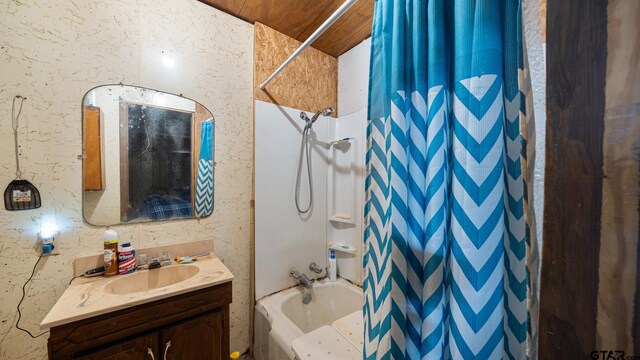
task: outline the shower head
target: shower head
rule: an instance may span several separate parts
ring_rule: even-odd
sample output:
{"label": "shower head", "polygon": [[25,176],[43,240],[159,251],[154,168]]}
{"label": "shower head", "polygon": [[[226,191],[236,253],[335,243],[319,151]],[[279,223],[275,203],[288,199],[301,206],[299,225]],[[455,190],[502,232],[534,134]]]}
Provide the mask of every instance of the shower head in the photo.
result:
{"label": "shower head", "polygon": [[320,115],[325,116],[329,116],[335,113],[335,110],[331,107],[327,107],[327,108],[317,111],[310,119],[303,110],[300,114],[300,118],[304,120],[306,124],[306,127],[310,128],[313,124],[318,119]]}
{"label": "shower head", "polygon": [[329,116],[335,113],[335,110],[331,107],[327,107],[321,111],[321,114],[324,116]]}
{"label": "shower head", "polygon": [[316,112],[312,117],[311,120],[311,124],[312,124],[317,120],[320,115],[325,116],[329,116],[335,113],[335,111],[332,107],[328,107],[324,109]]}

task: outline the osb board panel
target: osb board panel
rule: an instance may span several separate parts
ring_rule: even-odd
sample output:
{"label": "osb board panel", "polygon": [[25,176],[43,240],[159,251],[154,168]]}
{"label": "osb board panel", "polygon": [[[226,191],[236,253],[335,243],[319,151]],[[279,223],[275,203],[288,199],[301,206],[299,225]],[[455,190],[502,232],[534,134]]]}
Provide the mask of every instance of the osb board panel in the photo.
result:
{"label": "osb board panel", "polygon": [[640,304],[633,299],[638,292],[637,285],[639,221],[638,211],[640,146],[640,55],[640,1],[609,0],[607,10],[608,15],[607,36],[607,54],[603,151],[602,209],[601,222],[597,325],[597,349],[623,349],[629,354],[639,354],[633,345],[640,346],[640,341],[637,333],[635,341],[632,333],[633,321],[639,322]]}
{"label": "osb board panel", "polygon": [[[251,23],[262,23],[284,34],[300,41],[304,41],[334,12],[343,4],[344,0],[325,0],[321,1],[303,0],[199,0],[202,2],[231,14]],[[374,0],[359,0],[311,46],[332,56],[337,57],[369,37],[371,33],[374,5]]]}
{"label": "osb board panel", "polygon": [[254,65],[254,82],[255,100],[260,100],[298,109],[314,112],[329,106],[337,110],[337,59],[313,48],[307,48],[275,78],[268,85],[265,90],[260,90],[259,85],[265,81],[302,43],[260,23],[255,23]]}

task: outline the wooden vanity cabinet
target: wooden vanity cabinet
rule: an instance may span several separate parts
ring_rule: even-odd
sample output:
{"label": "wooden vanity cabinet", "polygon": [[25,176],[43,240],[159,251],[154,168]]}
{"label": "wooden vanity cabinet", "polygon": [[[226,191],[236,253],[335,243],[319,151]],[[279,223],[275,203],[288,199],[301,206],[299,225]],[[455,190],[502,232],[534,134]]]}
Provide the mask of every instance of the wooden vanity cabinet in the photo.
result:
{"label": "wooden vanity cabinet", "polygon": [[71,359],[94,360],[100,359],[121,360],[201,359],[226,360],[229,355],[229,307],[232,293],[231,282],[128,308],[52,328],[48,346],[50,359]]}

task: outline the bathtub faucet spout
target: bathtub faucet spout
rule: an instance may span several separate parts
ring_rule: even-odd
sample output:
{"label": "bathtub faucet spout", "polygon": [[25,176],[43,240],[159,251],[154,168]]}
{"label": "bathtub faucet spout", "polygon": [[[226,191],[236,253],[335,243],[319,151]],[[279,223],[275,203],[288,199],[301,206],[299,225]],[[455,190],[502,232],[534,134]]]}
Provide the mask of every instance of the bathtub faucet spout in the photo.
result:
{"label": "bathtub faucet spout", "polygon": [[289,275],[295,279],[298,283],[302,285],[307,289],[311,289],[313,285],[310,279],[304,274],[302,274],[292,268],[289,272]]}

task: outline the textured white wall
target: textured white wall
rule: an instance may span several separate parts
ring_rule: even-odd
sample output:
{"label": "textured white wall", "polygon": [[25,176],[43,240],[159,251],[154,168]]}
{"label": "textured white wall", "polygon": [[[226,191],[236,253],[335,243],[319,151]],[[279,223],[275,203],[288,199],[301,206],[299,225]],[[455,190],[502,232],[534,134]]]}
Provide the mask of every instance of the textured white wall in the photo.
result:
{"label": "textured white wall", "polygon": [[[22,305],[22,326],[38,334],[38,324],[64,290],[72,274],[72,261],[76,256],[100,252],[103,228],[87,226],[82,219],[81,196],[81,162],[77,157],[81,152],[81,100],[86,91],[97,85],[122,82],[179,94],[195,99],[211,110],[216,120],[216,150],[215,206],[213,216],[203,219],[114,227],[123,239],[141,247],[213,238],[216,252],[235,275],[231,313],[231,344],[233,349],[244,350],[250,342],[250,233],[252,178],[252,60],[253,30],[251,25],[193,0],[94,0],[88,1],[36,0],[28,2],[0,1],[0,139],[0,184],[7,184],[14,177],[13,145],[10,126],[11,100],[16,93],[27,97],[21,119],[22,165],[26,176],[41,190],[43,205],[41,209],[19,212],[0,211],[0,256],[2,267],[0,274],[0,359],[46,359],[46,335],[35,340],[14,328],[21,286],[28,277],[37,258],[34,247],[43,219],[53,219],[62,233],[56,240],[56,248],[62,255],[42,259]],[[165,65],[165,55],[175,61],[172,69]]]}

